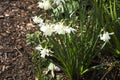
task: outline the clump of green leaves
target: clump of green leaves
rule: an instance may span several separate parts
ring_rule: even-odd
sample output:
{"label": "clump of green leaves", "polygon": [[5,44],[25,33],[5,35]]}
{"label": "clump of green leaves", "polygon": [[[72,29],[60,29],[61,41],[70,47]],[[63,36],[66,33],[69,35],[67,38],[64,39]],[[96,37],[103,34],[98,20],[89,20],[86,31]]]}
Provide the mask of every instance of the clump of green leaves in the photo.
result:
{"label": "clump of green leaves", "polygon": [[26,35],[27,41],[26,40],[27,44],[28,45],[38,45],[40,41],[40,37],[41,33],[38,31],[34,32],[36,33],[28,34]]}
{"label": "clump of green leaves", "polygon": [[[110,43],[110,45],[114,46],[113,50],[118,54],[120,53],[119,46],[120,40],[119,42],[118,32],[117,28],[112,27],[117,25],[115,24],[120,24],[119,23],[117,15],[116,5],[118,1],[116,0],[111,0],[107,1],[103,0],[58,0],[61,2],[57,2],[57,0],[45,0],[39,2],[39,6],[40,8],[45,10],[47,14],[47,16],[43,14],[42,14],[38,17],[34,17],[33,20],[36,23],[40,26],[40,33],[39,31],[34,34],[28,35],[27,34],[28,44],[33,44],[38,45],[36,48],[37,52],[38,53],[33,55],[35,56],[34,60],[36,60],[38,69],[37,69],[39,74],[37,75],[41,75],[39,78],[41,79],[45,76],[42,76],[43,73],[41,68],[45,67],[45,68],[49,65],[42,66],[42,60],[49,63],[53,63],[57,66],[68,76],[69,80],[75,80],[73,79],[79,80],[81,79],[83,75],[89,71],[99,67],[92,66],[90,66],[92,61],[94,57],[95,58],[106,45],[106,44]],[[111,39],[110,35],[115,35],[111,37],[117,42],[112,42],[108,39]],[[112,33],[108,33],[108,31],[110,32],[114,32],[114,34]],[[104,41],[105,42],[100,41],[100,39]],[[43,21],[42,17],[43,18],[45,19]],[[109,25],[113,24],[112,25],[112,26]],[[45,4],[50,4],[48,5]],[[48,16],[50,15],[51,17]]]}

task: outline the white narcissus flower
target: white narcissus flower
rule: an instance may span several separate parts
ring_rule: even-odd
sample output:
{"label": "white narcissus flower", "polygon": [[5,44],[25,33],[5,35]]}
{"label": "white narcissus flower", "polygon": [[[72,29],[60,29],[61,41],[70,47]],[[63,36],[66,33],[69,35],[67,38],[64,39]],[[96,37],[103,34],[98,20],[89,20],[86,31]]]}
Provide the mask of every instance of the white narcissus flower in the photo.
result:
{"label": "white narcissus flower", "polygon": [[44,2],[38,2],[38,7],[43,8],[41,9],[47,10],[51,8],[52,8],[50,1],[46,0],[42,1]]}
{"label": "white narcissus flower", "polygon": [[43,2],[38,2],[38,7],[43,9],[44,7],[44,6]]}
{"label": "white narcissus flower", "polygon": [[35,49],[39,51],[40,51],[44,48],[40,45],[38,45]]}
{"label": "white narcissus flower", "polygon": [[43,24],[41,23],[43,23],[43,19],[36,16],[32,17],[32,18],[35,23]]}
{"label": "white narcissus flower", "polygon": [[65,28],[63,24],[62,23],[58,23],[56,24],[55,24],[54,28],[56,33],[61,34],[65,34]]}
{"label": "white narcissus flower", "polygon": [[54,71],[60,71],[61,69],[59,67],[52,63],[50,63],[48,67],[48,71],[47,69],[46,74],[50,71],[51,71],[51,74],[54,79],[55,73],[54,75]]}
{"label": "white narcissus flower", "polygon": [[40,29],[43,33],[45,36],[51,36],[54,31],[54,29],[53,25],[47,24],[46,25],[42,25]]}
{"label": "white narcissus flower", "polygon": [[46,48],[42,49],[40,53],[41,53],[41,57],[44,58],[46,57],[44,56],[49,56],[49,54],[50,50],[48,49],[44,49]]}
{"label": "white narcissus flower", "polygon": [[51,71],[55,69],[55,64],[51,63],[50,63],[48,67],[48,70],[52,70]]}
{"label": "white narcissus flower", "polygon": [[110,35],[113,35],[114,33],[115,32],[110,33],[106,32],[104,34],[100,34],[100,39],[104,41],[104,42],[108,42],[111,38],[110,39]]}
{"label": "white narcissus flower", "polygon": [[39,51],[40,51],[41,57],[44,58],[46,57],[44,56],[53,56],[48,53],[53,53],[51,50],[44,48],[40,45],[38,45],[35,49]]}
{"label": "white narcissus flower", "polygon": [[54,0],[54,1],[57,5],[61,4],[62,1],[64,3],[66,1],[62,0]]}
{"label": "white narcissus flower", "polygon": [[50,63],[48,67],[48,69],[47,74],[50,70],[51,72],[51,74],[54,79],[55,74],[54,73],[55,64],[51,63]]}

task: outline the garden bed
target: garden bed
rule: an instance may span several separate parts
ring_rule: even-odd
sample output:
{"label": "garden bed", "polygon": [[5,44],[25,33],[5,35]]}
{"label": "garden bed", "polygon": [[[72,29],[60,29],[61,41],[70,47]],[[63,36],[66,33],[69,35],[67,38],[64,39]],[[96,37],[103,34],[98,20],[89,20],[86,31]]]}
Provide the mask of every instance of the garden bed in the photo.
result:
{"label": "garden bed", "polygon": [[[120,57],[119,46],[115,46],[117,45],[114,41],[113,37],[117,37],[115,38],[118,39],[118,43],[120,42],[119,39],[119,22],[116,16],[112,16],[112,18],[111,19],[111,14],[106,17],[107,13],[107,12],[103,13],[102,12],[102,11],[99,13],[100,10],[104,10],[102,6],[101,5],[97,6],[96,4],[101,4],[96,2],[95,1],[95,5],[91,5],[93,4],[92,2],[88,4],[87,0],[85,2],[81,0],[84,3],[80,5],[79,4],[75,2],[76,6],[69,4],[66,6],[67,5],[63,3],[61,4],[67,7],[64,8],[68,7],[66,13],[60,12],[56,10],[57,14],[53,14],[52,17],[50,11],[46,9],[50,6],[51,5],[42,5],[42,6],[46,6],[48,7],[47,8],[43,7],[42,8],[40,4],[38,9],[38,0],[0,0],[0,80],[34,80],[40,78],[38,79],[55,80],[69,80],[70,78],[76,80],[112,80],[120,80]],[[58,65],[57,68],[61,67],[60,72],[54,71],[55,73],[55,77],[53,77],[53,75],[49,70],[48,74],[44,73],[47,71],[50,62],[53,62]],[[49,32],[49,30],[46,32],[41,27],[45,27],[52,26],[52,30],[55,25],[59,26],[60,27],[62,26],[62,29],[60,29]],[[110,47],[109,42],[106,42],[104,46],[104,35],[102,35],[102,33],[107,33],[107,30],[112,33],[108,33],[108,37],[109,37],[113,38],[109,41],[113,45],[111,46]],[[101,31],[101,33],[102,39],[97,39],[98,43],[94,44],[96,38],[100,38],[98,31],[99,33],[100,29],[100,26],[102,30],[102,28],[106,28],[105,31]],[[42,50],[44,53],[44,49],[45,50],[52,53],[51,54],[56,57],[54,57],[46,55],[42,55]],[[112,24],[112,27],[116,26],[115,30],[108,29]],[[34,44],[36,45],[28,46],[26,41],[30,42],[30,44]],[[38,20],[34,21],[35,16],[39,16]],[[98,15],[102,15],[101,14],[106,16],[102,16],[105,21],[103,21],[101,17]],[[69,15],[69,11],[73,11],[74,12],[70,13],[72,17],[68,16]],[[52,7],[57,7],[58,4],[53,4],[54,6]],[[69,24],[69,27],[68,26],[63,27],[64,22],[66,26],[67,25]],[[41,50],[41,45],[38,45],[40,44],[44,45]],[[108,13],[110,9],[106,7],[106,11],[108,9]],[[116,12],[119,12],[119,8],[117,8]],[[92,10],[96,11],[96,13],[92,13]],[[116,52],[112,51],[112,49],[116,49]],[[66,29],[62,32],[59,31],[64,29],[63,28]],[[103,3],[108,5],[107,1]],[[112,32],[116,31],[117,32],[113,34]],[[36,30],[37,32],[38,36],[36,36]],[[27,36],[26,38],[26,34],[30,34]],[[95,46],[91,45],[91,43],[95,45]],[[76,56],[72,55],[76,53]],[[56,66],[52,64],[52,66],[56,67]],[[42,24],[47,24],[45,25],[42,26]],[[81,63],[77,65],[76,64],[76,63]],[[53,15],[55,16],[55,20],[53,16]],[[92,34],[95,32],[97,34]],[[115,34],[117,36],[112,36]],[[52,52],[52,50],[55,51],[56,52]],[[44,14],[41,13],[44,11]],[[62,21],[62,24],[59,22]],[[51,27],[48,28],[51,30]],[[70,33],[72,33],[73,32],[72,36]],[[94,35],[94,36],[91,36],[91,34]],[[48,42],[50,42],[51,41],[50,45]],[[48,50],[47,48],[52,49]],[[51,72],[54,69],[52,68]],[[72,1],[76,1],[78,0],[74,0]],[[80,7],[82,8],[78,8],[78,6]],[[42,18],[44,19],[42,22]],[[114,23],[114,19],[116,20]],[[101,25],[101,23],[103,24],[105,25]],[[72,27],[71,29],[70,27],[71,25]],[[63,35],[65,35],[65,39]],[[46,36],[48,37],[46,40]],[[53,36],[52,38],[49,36]],[[93,41],[91,38],[93,37]],[[45,1],[40,3],[41,4]],[[109,22],[112,21],[113,19],[113,22]],[[46,33],[48,32],[51,34]],[[34,32],[35,34],[33,37]],[[61,54],[61,56],[58,55]],[[115,11],[114,9],[113,12]],[[85,10],[85,15],[84,13]],[[72,24],[73,21],[73,26]],[[83,35],[82,37],[80,36]],[[78,42],[77,40],[78,37]],[[103,46],[102,48],[100,47]],[[79,54],[79,59],[78,57]],[[56,78],[61,78],[59,79]],[[112,13],[112,9],[111,12]]]}

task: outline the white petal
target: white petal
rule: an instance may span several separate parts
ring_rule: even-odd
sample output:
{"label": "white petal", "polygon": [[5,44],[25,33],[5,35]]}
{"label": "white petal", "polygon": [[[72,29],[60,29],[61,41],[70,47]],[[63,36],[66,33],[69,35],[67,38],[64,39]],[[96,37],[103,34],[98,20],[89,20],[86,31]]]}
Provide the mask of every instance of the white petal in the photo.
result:
{"label": "white petal", "polygon": [[32,18],[35,23],[39,23],[42,24],[43,23],[43,19],[40,18],[36,16],[34,17],[32,17]]}
{"label": "white petal", "polygon": [[40,8],[44,8],[44,4],[42,2],[38,2],[38,7]]}
{"label": "white petal", "polygon": [[46,24],[48,25],[41,25],[43,26],[39,29],[42,31],[45,36],[51,36],[54,31],[54,29],[52,25]]}
{"label": "white petal", "polygon": [[59,34],[65,34],[65,30],[63,25],[61,24],[63,23],[59,23],[55,25],[55,32]]}
{"label": "white petal", "polygon": [[109,33],[109,35],[113,35],[115,33],[113,32],[111,33]]}
{"label": "white petal", "polygon": [[48,70],[54,70],[55,66],[53,63],[50,63],[48,67]]}
{"label": "white petal", "polygon": [[40,45],[35,48],[35,49],[41,51],[43,49],[41,45]]}
{"label": "white petal", "polygon": [[66,33],[70,34],[71,32],[75,32],[76,30],[75,29],[70,27],[71,28],[67,27],[65,29]]}
{"label": "white petal", "polygon": [[113,32],[111,33],[105,32],[104,34],[100,34],[100,39],[106,42],[110,41],[108,40],[111,39],[110,36],[111,35],[115,34]]}

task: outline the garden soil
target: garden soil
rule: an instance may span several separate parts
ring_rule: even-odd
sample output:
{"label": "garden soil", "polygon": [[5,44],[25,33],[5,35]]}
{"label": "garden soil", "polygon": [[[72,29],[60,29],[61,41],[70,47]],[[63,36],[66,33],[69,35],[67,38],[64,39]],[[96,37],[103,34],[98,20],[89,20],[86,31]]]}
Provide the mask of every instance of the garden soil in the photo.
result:
{"label": "garden soil", "polygon": [[39,10],[37,6],[37,0],[0,0],[0,80],[35,80],[35,74],[34,65],[32,64],[31,57],[33,50],[33,48],[27,45],[26,44],[26,34],[28,33],[32,33],[37,30],[38,30],[36,26],[35,27],[31,18],[39,13]]}
{"label": "garden soil", "polygon": [[[26,43],[26,34],[30,33],[34,33],[35,31],[39,30],[37,26],[35,26],[32,20],[32,17],[37,15],[41,13],[41,15],[43,11],[40,10],[37,6],[37,4],[38,0],[0,0],[0,80],[35,80],[35,72],[34,67],[35,67],[31,60],[32,53],[34,49],[33,46],[28,46]],[[116,74],[120,74],[117,68],[117,70],[116,70],[112,70],[110,74],[108,74],[108,79],[104,79],[106,80],[110,80],[112,76],[110,75],[112,75],[115,77],[119,75],[113,75]],[[88,75],[86,78],[92,77],[88,74]],[[118,80],[120,80],[119,77],[115,79]],[[106,62],[105,60],[103,63]],[[102,59],[101,59],[102,61],[104,60]],[[104,59],[106,59],[105,57]],[[97,73],[96,71],[95,73]],[[65,80],[64,78],[63,80]],[[108,62],[108,59],[107,60]]]}

